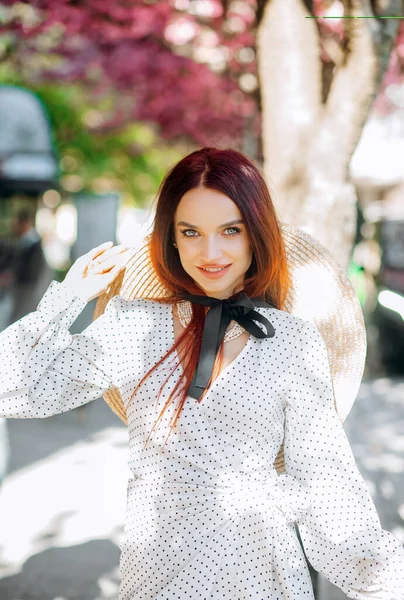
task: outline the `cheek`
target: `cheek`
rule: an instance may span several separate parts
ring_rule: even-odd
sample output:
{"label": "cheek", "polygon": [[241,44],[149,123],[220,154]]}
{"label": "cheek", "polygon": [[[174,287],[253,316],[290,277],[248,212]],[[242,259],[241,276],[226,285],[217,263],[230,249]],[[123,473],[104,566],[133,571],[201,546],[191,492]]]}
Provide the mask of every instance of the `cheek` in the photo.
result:
{"label": "cheek", "polygon": [[253,258],[253,252],[251,247],[249,243],[247,243],[244,250],[245,264],[245,269],[248,269],[251,265]]}
{"label": "cheek", "polygon": [[190,244],[185,243],[184,241],[180,241],[178,244],[179,249],[181,252],[181,254],[185,256],[190,254],[191,252]]}
{"label": "cheek", "polygon": [[252,258],[252,249],[249,241],[245,239],[241,241],[240,248],[240,254],[241,254],[245,257],[246,261],[250,261]]}
{"label": "cheek", "polygon": [[192,245],[190,244],[184,244],[178,243],[178,249],[180,257],[180,260],[184,263],[194,260],[196,246],[192,247]]}

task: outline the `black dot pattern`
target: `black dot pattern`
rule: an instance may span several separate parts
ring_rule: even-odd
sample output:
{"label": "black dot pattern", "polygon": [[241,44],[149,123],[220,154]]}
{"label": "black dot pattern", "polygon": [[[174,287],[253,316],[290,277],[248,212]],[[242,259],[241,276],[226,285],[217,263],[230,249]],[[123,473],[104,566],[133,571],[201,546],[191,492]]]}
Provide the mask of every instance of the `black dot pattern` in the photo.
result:
{"label": "black dot pattern", "polygon": [[380,521],[368,489],[358,469],[348,440],[335,410],[331,375],[324,341],[314,325],[304,322],[299,332],[299,352],[291,359],[285,416],[285,463],[287,472],[301,483],[309,488],[312,500],[311,509],[299,525],[299,529],[307,557],[314,568],[322,573],[349,597],[361,600],[367,598],[404,599],[404,552],[401,544],[393,534],[381,528]]}
{"label": "black dot pattern", "polygon": [[[404,600],[404,551],[392,533],[382,529],[373,501],[359,472],[350,447],[334,407],[332,384],[325,345],[317,329],[302,319],[273,308],[257,308],[274,324],[275,337],[261,340],[251,336],[239,356],[219,374],[201,403],[189,396],[167,446],[162,449],[175,407],[170,406],[146,448],[143,444],[182,371],[176,354],[169,356],[131,397],[142,376],[165,354],[174,341],[172,306],[141,299],[127,301],[117,297],[108,302],[105,313],[80,334],[71,335],[68,328],[85,305],[65,285],[53,281],[36,310],[1,332],[0,416],[19,418],[45,418],[95,400],[108,389],[119,388],[128,416],[129,450],[128,463],[134,477],[128,482],[125,530],[121,545],[119,600],[314,600],[307,561],[296,534],[298,526],[308,561],[351,598],[359,600]],[[279,476],[272,465],[284,439],[286,472]],[[158,392],[169,372],[173,371],[159,399]]]}

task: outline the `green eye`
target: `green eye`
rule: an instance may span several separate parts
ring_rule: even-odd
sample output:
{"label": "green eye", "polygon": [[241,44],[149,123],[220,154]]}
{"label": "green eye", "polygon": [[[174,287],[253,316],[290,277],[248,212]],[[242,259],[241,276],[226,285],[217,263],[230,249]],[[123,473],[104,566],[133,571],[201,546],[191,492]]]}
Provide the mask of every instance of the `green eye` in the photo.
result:
{"label": "green eye", "polygon": [[[185,230],[181,230],[181,234],[185,237],[198,237],[196,236],[199,235],[196,231],[196,230],[191,229],[187,229]],[[225,231],[233,231],[233,233],[227,234],[225,235],[235,235],[239,233],[240,233],[241,230],[239,228],[235,227],[230,227],[224,230]],[[196,235],[187,235],[191,232],[196,234],[198,234]]]}

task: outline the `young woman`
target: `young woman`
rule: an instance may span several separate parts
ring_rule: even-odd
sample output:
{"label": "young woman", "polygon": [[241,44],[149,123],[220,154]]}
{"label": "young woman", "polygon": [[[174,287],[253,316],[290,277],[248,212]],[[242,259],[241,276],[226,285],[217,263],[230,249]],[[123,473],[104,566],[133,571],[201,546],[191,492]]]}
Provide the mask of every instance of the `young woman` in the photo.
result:
{"label": "young woman", "polygon": [[[62,283],[53,282],[36,310],[2,332],[0,414],[7,417],[44,418],[76,407],[118,389],[127,416],[130,448],[129,465],[135,477],[129,481],[124,541],[121,546],[121,600],[313,600],[313,592],[306,560],[350,597],[359,600],[399,600],[404,598],[404,551],[395,536],[381,528],[376,509],[357,467],[334,405],[333,386],[325,344],[316,326],[284,310],[291,282],[280,224],[264,179],[254,164],[237,151],[202,148],[183,159],[168,172],[159,191],[154,226],[150,241],[150,258],[157,277],[169,292],[167,298],[126,300],[116,295],[107,304],[105,312],[80,335],[70,335],[68,328],[88,301],[105,293],[132,255],[130,249],[106,243],[76,261]],[[283,440],[285,472],[279,474],[273,465]],[[304,552],[295,531],[298,524]]]}

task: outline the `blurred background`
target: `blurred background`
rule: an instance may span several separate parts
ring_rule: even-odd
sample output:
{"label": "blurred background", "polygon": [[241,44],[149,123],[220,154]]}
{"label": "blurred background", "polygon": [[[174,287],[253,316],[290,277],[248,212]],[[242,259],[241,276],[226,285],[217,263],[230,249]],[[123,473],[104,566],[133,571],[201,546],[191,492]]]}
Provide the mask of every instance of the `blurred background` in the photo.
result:
{"label": "blurred background", "polygon": [[[360,469],[375,500],[383,525],[404,541],[404,1],[329,0],[122,0],[108,1],[54,0],[22,1],[2,0],[0,16],[0,330],[34,309],[52,279],[61,281],[75,258],[107,239],[137,247],[152,223],[151,204],[166,170],[187,153],[205,144],[240,149],[263,168],[281,219],[304,229],[323,243],[347,271],[361,303],[367,327],[368,349],[364,381],[345,427]],[[4,600],[101,600],[117,597],[119,546],[125,510],[127,436],[125,427],[102,401],[44,421],[0,420],[0,597]],[[346,597],[313,573],[317,599],[338,600]],[[71,331],[80,331],[91,322],[94,301],[79,316]]]}

